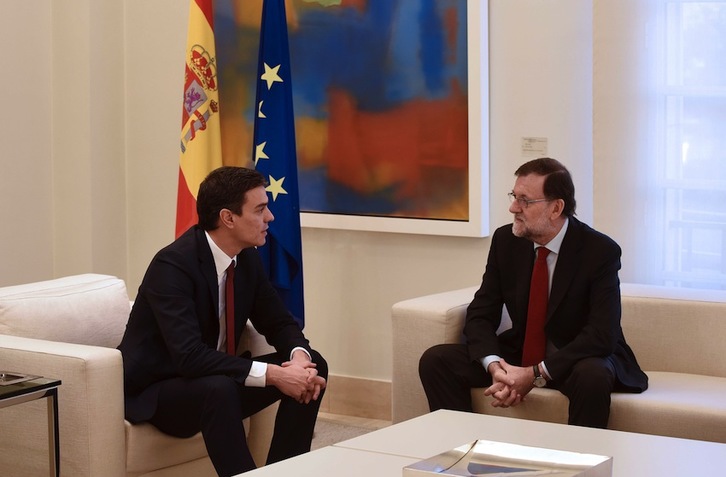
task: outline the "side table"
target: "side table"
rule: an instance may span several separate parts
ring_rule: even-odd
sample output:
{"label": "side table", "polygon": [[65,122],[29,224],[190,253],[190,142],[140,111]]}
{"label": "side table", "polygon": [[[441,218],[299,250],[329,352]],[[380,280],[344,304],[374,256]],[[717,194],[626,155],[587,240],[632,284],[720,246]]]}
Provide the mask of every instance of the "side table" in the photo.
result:
{"label": "side table", "polygon": [[0,372],[0,409],[14,405],[47,397],[49,449],[49,465],[51,477],[59,477],[60,469],[59,425],[57,391],[62,382],[57,379],[38,377],[32,377],[32,379],[23,380],[22,376],[17,373]]}

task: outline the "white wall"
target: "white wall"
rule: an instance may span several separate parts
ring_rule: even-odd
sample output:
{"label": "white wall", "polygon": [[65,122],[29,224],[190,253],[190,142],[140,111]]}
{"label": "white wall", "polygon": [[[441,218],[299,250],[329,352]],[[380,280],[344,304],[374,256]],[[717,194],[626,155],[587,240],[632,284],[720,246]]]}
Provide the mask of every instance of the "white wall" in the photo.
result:
{"label": "white wall", "polygon": [[[112,0],[56,0],[51,2],[52,28],[51,46],[52,60],[51,88],[52,100],[53,252],[54,274],[58,276],[92,271],[123,276],[126,272],[126,177],[124,83],[124,42],[123,3]],[[26,25],[26,31],[32,31],[32,25]]]}
{"label": "white wall", "polygon": [[[3,226],[1,253],[15,260],[0,269],[0,285],[87,271],[117,274],[125,279],[133,296],[149,261],[155,252],[173,239],[183,67],[188,2],[179,0],[63,0],[75,7],[78,18],[69,18],[50,6],[61,1],[36,3],[0,0],[12,14],[10,33],[2,29],[4,43],[36,28],[39,19],[54,27],[53,39],[71,47],[66,25],[78,22],[88,33],[80,38],[81,49],[74,51],[83,83],[75,89],[63,89],[56,79],[67,75],[63,53],[54,45],[51,59],[51,38],[43,35],[33,43],[16,42],[19,58],[32,57],[40,63],[33,65],[25,99],[10,98],[15,110],[24,104],[28,125],[16,128],[17,140],[3,147],[2,170],[14,170],[12,180],[0,176],[3,198],[0,210],[1,219],[23,218],[25,224],[8,235]],[[592,112],[592,2],[583,0],[491,0],[490,5],[490,230],[511,220],[506,195],[513,185],[513,172],[522,161],[519,142],[522,137],[548,137],[550,154],[568,164],[576,181],[579,217],[589,223],[593,215]],[[327,357],[333,374],[385,380],[391,377],[390,307],[396,301],[418,295],[478,284],[483,271],[490,239],[410,235],[305,228],[303,235],[308,338]],[[56,107],[50,126],[51,104],[71,107],[74,97],[84,108],[71,114],[81,127],[74,146],[54,131],[74,131]],[[23,269],[32,260],[57,263],[32,274]],[[63,166],[50,174],[51,155]],[[38,158],[43,162],[32,166],[20,166],[13,161],[31,162]],[[119,78],[123,78],[123,104],[119,107]],[[24,13],[19,5],[33,4],[34,11]],[[97,28],[109,29],[111,38],[103,37]],[[11,80],[6,74],[0,83],[8,88]],[[2,117],[0,127],[6,130],[7,117]],[[56,229],[55,239],[42,238]],[[46,77],[53,71],[53,87]]]}
{"label": "white wall", "polygon": [[[0,94],[4,110],[0,117],[0,229],[0,285],[23,282],[51,276],[53,272],[52,189],[51,134],[51,26],[50,1],[20,2],[0,0],[0,44],[5,45],[3,57],[5,67],[0,78]],[[25,34],[30,30],[34,31],[33,35]]]}
{"label": "white wall", "polygon": [[177,184],[179,165],[179,139],[181,119],[186,40],[189,2],[177,0],[126,0],[126,49],[125,53],[126,97],[126,137],[128,185],[128,246],[129,254],[127,284],[130,294],[135,295],[146,268],[156,251],[174,239]]}
{"label": "white wall", "polygon": [[109,0],[38,1],[28,2],[0,0],[0,40],[4,46],[4,67],[0,82],[3,110],[0,120],[1,142],[0,167],[0,286],[89,271],[126,275],[127,266],[126,244],[124,118],[123,21],[123,4]]}

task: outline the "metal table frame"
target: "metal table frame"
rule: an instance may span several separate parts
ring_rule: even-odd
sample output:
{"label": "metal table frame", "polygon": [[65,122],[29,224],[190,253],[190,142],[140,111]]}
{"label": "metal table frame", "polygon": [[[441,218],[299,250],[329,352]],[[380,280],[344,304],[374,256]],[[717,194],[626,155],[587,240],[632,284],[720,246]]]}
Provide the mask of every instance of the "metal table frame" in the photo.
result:
{"label": "metal table frame", "polygon": [[59,419],[58,412],[58,403],[57,394],[61,381],[56,379],[40,378],[26,381],[19,383],[0,387],[0,409],[27,402],[39,399],[47,398],[49,449],[49,468],[51,477],[59,477],[60,473]]}

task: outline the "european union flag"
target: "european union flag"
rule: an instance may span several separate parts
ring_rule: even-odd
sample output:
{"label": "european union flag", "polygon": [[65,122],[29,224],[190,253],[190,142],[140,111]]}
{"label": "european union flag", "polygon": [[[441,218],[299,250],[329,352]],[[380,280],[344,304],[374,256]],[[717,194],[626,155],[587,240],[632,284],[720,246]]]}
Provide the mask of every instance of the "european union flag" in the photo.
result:
{"label": "european union flag", "polygon": [[264,0],[260,38],[256,100],[257,108],[254,125],[254,155],[255,167],[267,178],[270,197],[270,209],[275,217],[268,231],[267,243],[259,250],[271,281],[290,311],[302,328],[304,324],[303,276],[297,165],[288,38],[284,0]]}

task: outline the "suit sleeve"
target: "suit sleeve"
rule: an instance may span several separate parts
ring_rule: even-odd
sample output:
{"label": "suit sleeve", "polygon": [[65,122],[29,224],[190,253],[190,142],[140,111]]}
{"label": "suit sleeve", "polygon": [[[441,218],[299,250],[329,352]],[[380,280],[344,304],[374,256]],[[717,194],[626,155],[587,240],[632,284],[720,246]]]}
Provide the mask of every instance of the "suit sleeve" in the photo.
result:
{"label": "suit sleeve", "polygon": [[622,336],[620,321],[621,314],[618,272],[621,266],[620,258],[621,252],[618,245],[606,238],[598,238],[591,241],[582,253],[582,272],[575,276],[571,283],[562,312],[556,314],[558,323],[551,323],[553,331],[548,335],[559,350],[544,360],[547,368],[554,379],[565,377],[577,362],[588,357],[608,357],[614,353]]}
{"label": "suit sleeve", "polygon": [[498,250],[502,229],[498,229],[494,234],[488,256],[487,263],[481,286],[474,296],[467,310],[464,331],[470,357],[472,361],[477,361],[488,355],[502,355],[496,334],[501,321],[504,300],[500,269]]}
{"label": "suit sleeve", "polygon": [[[238,290],[250,305],[249,318],[256,330],[266,338],[267,342],[283,355],[288,356],[294,347],[302,347],[310,353],[311,349],[308,341],[268,278],[259,255],[255,249],[247,249],[238,256],[247,276],[247,280],[242,280],[242,290]],[[253,288],[245,286],[245,282],[256,284]]]}

